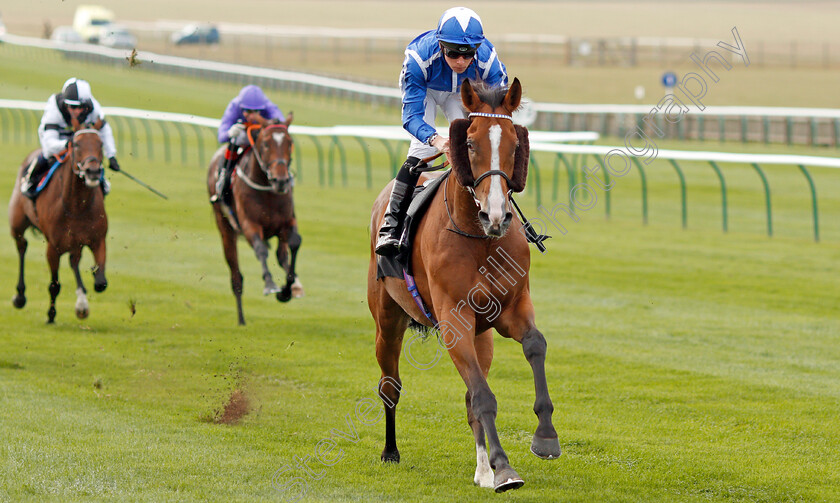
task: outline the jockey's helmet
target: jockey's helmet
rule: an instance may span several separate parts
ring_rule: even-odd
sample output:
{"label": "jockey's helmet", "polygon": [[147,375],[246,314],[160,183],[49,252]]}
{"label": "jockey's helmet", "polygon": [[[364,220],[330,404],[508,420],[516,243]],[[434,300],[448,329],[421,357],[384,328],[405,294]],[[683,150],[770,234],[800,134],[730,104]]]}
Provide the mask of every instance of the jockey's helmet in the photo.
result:
{"label": "jockey's helmet", "polygon": [[64,84],[62,90],[62,97],[65,104],[77,106],[92,106],[92,94],[90,85],[87,81],[75,78],[69,78]]}
{"label": "jockey's helmet", "polygon": [[476,50],[484,40],[483,27],[480,17],[471,9],[464,7],[456,7],[446,10],[439,21],[436,33],[437,40],[447,48],[464,53]]}
{"label": "jockey's helmet", "polygon": [[239,105],[241,110],[262,110],[266,108],[268,100],[261,88],[255,85],[247,85],[239,92]]}

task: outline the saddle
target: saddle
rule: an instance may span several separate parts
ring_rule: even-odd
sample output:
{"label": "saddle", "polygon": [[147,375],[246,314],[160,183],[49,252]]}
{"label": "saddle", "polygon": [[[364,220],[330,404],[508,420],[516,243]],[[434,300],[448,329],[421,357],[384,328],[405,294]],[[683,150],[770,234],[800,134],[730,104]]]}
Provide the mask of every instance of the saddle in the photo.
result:
{"label": "saddle", "polygon": [[412,199],[404,220],[401,241],[401,251],[398,255],[391,257],[377,255],[377,280],[386,277],[394,277],[405,280],[404,271],[411,275],[411,267],[410,258],[414,237],[417,227],[439,187],[451,173],[451,169],[444,172],[438,177],[427,180],[423,185],[415,187]]}

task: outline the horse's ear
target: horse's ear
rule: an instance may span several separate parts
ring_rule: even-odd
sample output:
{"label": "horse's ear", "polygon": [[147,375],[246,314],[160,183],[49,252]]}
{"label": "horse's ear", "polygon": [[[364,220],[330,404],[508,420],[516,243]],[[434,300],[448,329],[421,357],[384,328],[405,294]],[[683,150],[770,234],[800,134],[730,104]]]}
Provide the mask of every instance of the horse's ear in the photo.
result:
{"label": "horse's ear", "polygon": [[474,90],[469,80],[465,80],[461,86],[461,97],[464,107],[471,112],[477,112],[482,103],[476,92]]}
{"label": "horse's ear", "polygon": [[518,140],[518,144],[515,152],[514,161],[514,167],[513,174],[509,188],[515,192],[522,192],[525,188],[527,179],[529,159],[530,155],[529,137],[527,128],[519,125],[514,125]]}
{"label": "horse's ear", "polygon": [[263,128],[253,127],[247,130],[252,145],[255,144],[257,139],[259,135]]}
{"label": "horse's ear", "polygon": [[470,125],[470,121],[466,119],[456,119],[451,122],[449,131],[450,137],[450,151],[449,155],[452,163],[452,167],[458,183],[463,186],[472,187],[474,183],[474,178],[472,173],[467,145],[467,132]]}
{"label": "horse's ear", "polygon": [[515,77],[513,83],[509,87],[503,101],[504,108],[511,114],[518,108],[521,102],[522,93],[521,82]]}
{"label": "horse's ear", "polygon": [[294,114],[293,110],[292,112],[291,110],[288,114],[284,123],[287,127],[293,122]]}

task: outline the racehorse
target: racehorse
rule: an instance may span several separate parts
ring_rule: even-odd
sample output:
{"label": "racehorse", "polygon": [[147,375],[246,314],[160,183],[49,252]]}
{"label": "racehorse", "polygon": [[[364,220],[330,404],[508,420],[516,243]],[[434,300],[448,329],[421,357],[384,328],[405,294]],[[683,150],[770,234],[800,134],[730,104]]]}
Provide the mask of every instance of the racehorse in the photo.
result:
{"label": "racehorse", "polygon": [[[217,225],[221,234],[224,255],[231,273],[231,286],[236,299],[239,325],[245,325],[241,302],[243,279],[239,268],[236,241],[239,234],[243,234],[254,251],[261,265],[264,282],[264,295],[275,294],[278,301],[287,302],[293,297],[301,297],[304,293],[303,286],[295,272],[296,257],[301,243],[301,237],[298,232],[294,210],[292,188],[295,181],[290,171],[293,140],[287,129],[294,117],[290,113],[285,122],[269,122],[264,125],[248,124],[247,133],[251,145],[238,161],[231,180],[232,202],[228,215],[222,201],[212,205]],[[277,261],[286,273],[286,283],[282,289],[275,284],[267,265],[268,249],[267,240],[272,237],[279,238],[276,253]],[[211,197],[215,192],[218,163],[223,159],[226,146],[222,146],[214,155],[208,168],[207,187]]]}
{"label": "racehorse", "polygon": [[[368,285],[368,304],[376,325],[376,355],[382,373],[378,392],[384,403],[386,423],[385,446],[380,458],[384,461],[399,462],[395,433],[395,413],[400,393],[399,361],[405,331],[410,321],[438,329],[442,341],[468,389],[465,397],[468,421],[475,438],[477,461],[474,482],[483,487],[494,487],[498,493],[525,484],[512,467],[500,443],[495,423],[497,402],[486,380],[493,355],[492,329],[520,343],[533,372],[536,394],[534,409],[539,421],[530,449],[537,456],[548,460],[560,456],[560,445],[552,421],[553,406],[549,396],[544,367],[546,348],[545,336],[536,328],[529,286],[530,253],[521,221],[513,218],[508,191],[524,191],[529,153],[527,128],[513,125],[511,115],[521,102],[521,86],[517,78],[508,88],[487,88],[463,82],[460,97],[471,118],[454,120],[449,128],[452,174],[433,198],[418,225],[410,257],[417,290],[426,303],[428,316],[407,290],[407,281],[391,277],[378,280],[375,249],[376,233],[372,233]],[[371,229],[380,227],[391,188],[389,184],[379,195],[372,210]]]}
{"label": "racehorse", "polygon": [[26,304],[24,274],[24,257],[28,244],[23,232],[31,226],[41,231],[47,240],[46,256],[51,272],[49,291],[51,300],[48,312],[48,323],[54,323],[56,313],[55,302],[61,288],[58,278],[59,258],[66,253],[70,253],[70,265],[74,273],[77,285],[75,311],[78,318],[83,319],[89,315],[89,306],[84,285],[79,270],[79,264],[83,247],[87,246],[94,255],[94,288],[96,292],[103,292],[108,285],[105,275],[107,219],[104,203],[104,196],[100,184],[102,173],[102,142],[97,129],[79,129],[73,135],[61,162],[52,175],[53,181],[45,186],[34,202],[20,192],[21,178],[35,157],[40,154],[40,149],[30,153],[22,165],[9,205],[9,217],[11,234],[16,243],[19,255],[19,279],[13,303],[16,308],[22,308]]}

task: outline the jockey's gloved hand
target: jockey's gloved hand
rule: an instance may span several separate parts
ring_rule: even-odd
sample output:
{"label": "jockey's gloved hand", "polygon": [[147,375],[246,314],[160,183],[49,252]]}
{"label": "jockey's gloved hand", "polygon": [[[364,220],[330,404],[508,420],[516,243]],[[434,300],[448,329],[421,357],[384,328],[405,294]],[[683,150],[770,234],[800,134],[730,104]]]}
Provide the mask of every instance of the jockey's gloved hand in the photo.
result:
{"label": "jockey's gloved hand", "polygon": [[230,138],[230,141],[236,145],[243,146],[247,144],[247,137],[246,128],[243,123],[236,123],[230,127],[227,133]]}
{"label": "jockey's gloved hand", "polygon": [[114,171],[120,171],[120,167],[115,156],[113,156],[109,158],[109,168]]}

